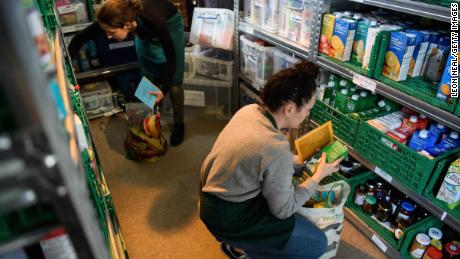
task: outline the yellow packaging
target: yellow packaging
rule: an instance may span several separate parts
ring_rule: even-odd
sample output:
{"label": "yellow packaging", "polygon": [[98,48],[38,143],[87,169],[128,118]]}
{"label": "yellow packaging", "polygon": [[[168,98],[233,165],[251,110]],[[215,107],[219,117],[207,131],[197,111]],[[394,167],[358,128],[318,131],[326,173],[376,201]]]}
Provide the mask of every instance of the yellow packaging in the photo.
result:
{"label": "yellow packaging", "polygon": [[331,41],[334,29],[335,20],[335,16],[332,14],[324,14],[322,23],[320,40],[319,51],[321,53],[323,53],[329,56],[333,56],[331,54]]}
{"label": "yellow packaging", "polygon": [[410,67],[410,63],[413,53],[415,47],[415,43],[416,35],[398,31],[391,33],[390,42],[386,54],[385,58],[385,62],[382,73],[385,76],[395,81],[403,81],[407,79],[408,72]]}
{"label": "yellow packaging", "polygon": [[348,61],[350,60],[353,44],[354,37],[356,32],[357,22],[351,19],[343,18],[335,19],[333,35],[331,39],[331,55],[335,58],[341,61]]}

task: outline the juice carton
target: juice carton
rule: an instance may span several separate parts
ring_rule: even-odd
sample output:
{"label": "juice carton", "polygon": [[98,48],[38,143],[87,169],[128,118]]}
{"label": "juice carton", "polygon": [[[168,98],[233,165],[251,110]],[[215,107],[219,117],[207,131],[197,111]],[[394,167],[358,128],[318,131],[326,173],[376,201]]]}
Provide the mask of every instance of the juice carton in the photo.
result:
{"label": "juice carton", "polygon": [[[378,33],[382,31],[391,31],[400,29],[400,27],[393,25],[381,25],[377,27],[372,27],[368,29],[367,34],[365,45],[365,49],[363,57],[362,66],[363,69],[369,69],[370,60],[372,53],[373,48],[375,44],[376,38]],[[380,46],[376,46],[377,48]]]}
{"label": "juice carton", "polygon": [[335,20],[335,16],[332,14],[324,14],[322,23],[320,40],[319,51],[321,53],[323,53],[329,56],[333,56],[331,54],[331,41],[334,29]]}
{"label": "juice carton", "polygon": [[358,62],[360,64],[362,64],[364,56],[367,37],[368,32],[370,28],[374,27],[378,24],[377,23],[376,21],[372,21],[365,19],[363,19],[358,22],[357,27],[356,33],[353,44],[351,60]]}
{"label": "juice carton", "polygon": [[440,82],[445,66],[450,48],[450,37],[439,37],[436,48],[433,48],[430,54],[425,75],[426,78],[434,82]]}
{"label": "juice carton", "polygon": [[382,74],[387,77],[395,81],[402,81],[406,80],[408,71],[410,66],[410,62],[415,46],[415,35],[398,31],[391,33],[390,41],[385,58],[385,62]]}
{"label": "juice carton", "polygon": [[440,38],[440,33],[431,31],[424,31],[422,32],[426,32],[430,35],[429,38],[429,43],[426,56],[423,64],[422,67],[421,75],[424,76],[426,73],[429,60],[433,51],[437,46],[438,39]]}
{"label": "juice carton", "polygon": [[452,76],[451,72],[452,58],[452,52],[448,60],[446,65],[444,71],[442,78],[438,87],[437,96],[437,98],[442,100],[447,101],[452,97],[450,97],[451,89],[451,80]]}
{"label": "juice carton", "polygon": [[459,206],[460,204],[460,158],[451,163],[451,164],[447,171],[446,175],[436,197],[438,199],[447,202],[449,208],[453,209]]}
{"label": "juice carton", "polygon": [[411,77],[417,77],[421,75],[421,71],[423,64],[427,51],[428,48],[430,35],[426,32],[414,30],[408,30],[405,32],[411,33],[416,35],[416,46],[415,46],[413,55],[410,62],[410,66],[408,74]]}
{"label": "juice carton", "polygon": [[350,60],[354,37],[356,32],[356,26],[357,24],[355,20],[345,18],[335,19],[334,30],[333,35],[331,41],[331,48],[332,56],[337,59],[341,61],[348,61]]}

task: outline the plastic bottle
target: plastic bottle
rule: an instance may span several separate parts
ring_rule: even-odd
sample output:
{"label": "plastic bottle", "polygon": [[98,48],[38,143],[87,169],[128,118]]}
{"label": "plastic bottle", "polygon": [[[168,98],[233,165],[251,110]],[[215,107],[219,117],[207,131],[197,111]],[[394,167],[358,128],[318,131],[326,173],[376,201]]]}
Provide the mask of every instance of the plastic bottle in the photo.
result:
{"label": "plastic bottle", "polygon": [[348,88],[348,81],[345,79],[341,79],[343,80],[340,80],[339,84],[341,89],[345,88]]}
{"label": "plastic bottle", "polygon": [[[410,139],[408,147],[412,149],[412,150],[419,151],[426,149],[431,142],[431,144],[434,143],[430,139],[430,135],[428,130],[422,130],[418,131],[413,134],[411,139]],[[433,138],[434,137],[431,137],[432,140]]]}
{"label": "plastic bottle", "polygon": [[355,94],[353,95],[352,95],[350,100],[347,102],[345,112],[347,113],[351,113],[358,112],[359,106],[361,105],[361,101],[360,100],[359,95]]}
{"label": "plastic bottle", "polygon": [[347,104],[348,94],[348,90],[346,89],[342,89],[340,92],[336,93],[335,99],[334,101],[334,105],[336,108],[337,109],[342,112],[346,112],[345,111]]}

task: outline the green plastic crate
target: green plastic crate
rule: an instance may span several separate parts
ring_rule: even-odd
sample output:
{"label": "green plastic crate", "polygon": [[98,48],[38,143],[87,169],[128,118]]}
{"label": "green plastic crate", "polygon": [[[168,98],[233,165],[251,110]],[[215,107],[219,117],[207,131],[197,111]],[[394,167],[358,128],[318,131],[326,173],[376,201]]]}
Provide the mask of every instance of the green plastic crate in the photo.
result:
{"label": "green plastic crate", "polygon": [[378,56],[375,69],[375,78],[387,85],[401,92],[416,98],[433,106],[439,108],[446,110],[450,112],[454,112],[455,107],[458,101],[458,98],[454,98],[449,102],[441,100],[436,97],[438,85],[427,81],[422,77],[410,78],[409,76],[406,81],[397,82],[385,77],[382,73],[384,65],[386,53],[388,45],[390,38],[390,33],[382,35],[382,38],[379,55]]}
{"label": "green plastic crate", "polygon": [[371,52],[371,56],[369,62],[369,69],[367,70],[362,68],[362,65],[355,61],[349,61],[343,62],[328,56],[322,53],[319,53],[320,56],[325,58],[331,61],[360,74],[370,77],[373,77],[379,53],[381,43],[382,39],[384,39],[383,35],[387,35],[390,33],[387,31],[382,31],[377,34],[375,41],[374,46]]}
{"label": "green plastic crate", "polygon": [[450,7],[450,3],[457,2],[457,3],[460,1],[452,0],[422,0],[418,0],[418,2],[422,2],[430,4],[435,5],[446,7]]}
{"label": "green plastic crate", "polygon": [[426,197],[439,207],[443,209],[450,215],[451,215],[457,219],[460,220],[460,208],[452,209],[448,207],[446,202],[436,199],[436,196],[442,182],[450,165],[450,163],[457,159],[455,158],[457,157],[451,157],[444,166],[440,165],[437,167],[440,167],[432,177],[428,184],[426,190],[425,188],[424,196]]}
{"label": "green plastic crate", "polygon": [[330,106],[329,106],[318,100],[317,100],[315,105],[311,111],[310,115],[310,119],[317,123],[321,125],[329,121],[333,121],[332,122],[334,133],[340,139],[348,144],[353,147],[357,131],[358,130],[359,120],[352,118]]}
{"label": "green plastic crate", "polygon": [[[354,148],[360,155],[380,168],[406,186],[418,193],[422,194],[429,181],[433,175],[439,175],[440,167],[444,167],[449,162],[451,157],[457,157],[460,153],[460,148],[446,153],[437,157],[434,159],[430,159],[416,152],[404,145],[389,137],[382,132],[365,122],[361,122],[359,126]],[[393,147],[397,147],[396,151]]]}
{"label": "green plastic crate", "polygon": [[457,104],[454,114],[458,116],[459,118],[460,116],[460,101],[458,101]]}
{"label": "green plastic crate", "polygon": [[427,233],[429,228],[434,227],[441,229],[443,225],[441,221],[434,217],[428,217],[429,220],[426,220],[424,224],[411,229],[411,230],[406,232],[406,237],[400,249],[400,253],[403,258],[412,258],[410,254],[409,250],[414,239],[417,234],[422,233]]}
{"label": "green plastic crate", "polygon": [[418,229],[422,226],[425,226],[427,223],[432,221],[434,217],[430,216],[408,227],[404,230],[404,234],[398,241],[394,236],[394,234],[375,220],[373,219],[367,214],[358,206],[354,204],[354,192],[358,184],[363,184],[366,180],[378,178],[373,172],[367,172],[349,179],[348,182],[350,184],[351,190],[350,196],[348,198],[345,206],[352,210],[354,214],[355,214],[391,246],[398,250],[402,247],[408,237],[408,233],[413,230]]}
{"label": "green plastic crate", "polygon": [[54,4],[53,0],[37,0],[40,11],[42,15],[42,17],[45,27],[49,30],[51,30],[58,26],[56,25],[58,24],[56,15],[54,9]]}

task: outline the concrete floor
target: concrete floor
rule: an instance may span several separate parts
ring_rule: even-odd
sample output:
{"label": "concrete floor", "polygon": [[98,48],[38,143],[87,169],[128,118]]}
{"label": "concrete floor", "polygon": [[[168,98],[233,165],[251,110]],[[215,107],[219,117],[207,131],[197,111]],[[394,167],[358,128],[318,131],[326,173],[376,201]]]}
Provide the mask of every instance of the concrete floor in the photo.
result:
{"label": "concrete floor", "polygon": [[[127,122],[123,113],[109,118],[102,118],[91,121],[91,127],[98,154],[101,159],[107,183],[112,195],[130,258],[136,259],[147,258],[205,258],[222,259],[228,258],[219,250],[219,245],[199,219],[197,210],[199,175],[201,164],[226,122],[213,116],[205,115],[203,111],[186,107],[186,135],[184,143],[180,147],[169,148],[167,155],[158,162],[141,164],[126,159],[123,144],[126,134]],[[350,223],[346,221],[337,258],[386,258],[375,245],[365,237]],[[167,124],[172,118],[164,116],[163,131],[168,140],[171,126]]]}

